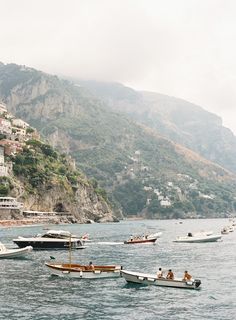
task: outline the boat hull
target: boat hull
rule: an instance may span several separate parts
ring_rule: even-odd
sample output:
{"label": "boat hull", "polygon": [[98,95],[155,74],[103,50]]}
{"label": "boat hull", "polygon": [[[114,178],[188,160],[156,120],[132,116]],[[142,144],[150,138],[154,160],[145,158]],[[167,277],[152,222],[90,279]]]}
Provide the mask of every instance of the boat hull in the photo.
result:
{"label": "boat hull", "polygon": [[162,278],[160,279],[154,276],[154,275],[135,272],[125,270],[121,270],[121,276],[125,278],[126,281],[130,283],[134,283],[144,285],[151,285],[165,287],[179,288],[188,289],[196,289],[194,290],[200,289],[200,287],[201,281],[199,280],[188,281],[184,281],[181,279],[170,280]]}
{"label": "boat hull", "polygon": [[[14,239],[13,242],[19,246],[21,248],[28,246],[32,246],[34,250],[68,250],[69,247],[70,249],[70,241],[68,240],[62,240],[62,239],[55,241],[49,240],[51,241],[44,240],[40,240],[34,239],[36,240],[18,239]],[[86,246],[79,245],[78,246],[76,240],[74,243],[72,240],[71,245],[71,249],[84,249],[85,247]]]}
{"label": "boat hull", "polygon": [[157,239],[158,238],[154,238],[152,239],[146,239],[134,240],[130,240],[124,241],[124,244],[136,244],[151,243],[155,243]]}
{"label": "boat hull", "polygon": [[49,268],[52,275],[54,275],[64,277],[82,279],[88,279],[115,278],[120,277],[120,274],[121,266],[95,266],[95,270],[86,270],[87,266],[83,266],[78,264],[59,264],[45,263],[45,265]]}
{"label": "boat hull", "polygon": [[221,235],[212,236],[210,235],[211,236],[201,237],[180,237],[173,241],[173,242],[186,243],[200,243],[211,242],[215,242],[221,239]]}
{"label": "boat hull", "polygon": [[1,259],[8,258],[6,259],[14,258],[18,258],[22,257],[26,255],[33,250],[33,247],[31,246],[26,246],[25,248],[15,249],[5,249],[4,251],[0,251],[0,259]]}

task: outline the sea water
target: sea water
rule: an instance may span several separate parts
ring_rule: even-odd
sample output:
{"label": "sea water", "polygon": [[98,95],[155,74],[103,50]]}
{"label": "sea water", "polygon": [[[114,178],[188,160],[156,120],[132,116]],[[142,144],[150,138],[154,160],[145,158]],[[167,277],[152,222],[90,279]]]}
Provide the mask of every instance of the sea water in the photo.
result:
{"label": "sea water", "polygon": [[[124,278],[103,280],[67,279],[50,276],[49,271],[44,264],[53,255],[57,261],[67,262],[69,258],[68,251],[34,251],[26,259],[0,259],[0,319],[43,320],[55,319],[68,320],[84,319],[95,320],[113,320],[124,319],[147,320],[166,319],[171,320],[186,319],[197,320],[208,319],[231,320],[236,318],[236,231],[227,235],[222,235],[222,241],[210,243],[174,243],[175,236],[182,236],[190,232],[211,230],[215,233],[220,233],[221,228],[228,224],[228,220],[224,219],[210,220],[183,220],[182,224],[175,220],[156,220],[124,221],[118,223],[52,226],[52,229],[64,229],[78,235],[89,233],[92,241],[88,243],[86,249],[73,251],[72,256],[73,262],[87,264],[91,261],[95,264],[117,264],[122,265],[124,269],[155,274],[160,266],[165,270],[172,269],[175,275],[181,277],[186,269],[193,277],[202,280],[201,290],[189,290],[151,286],[144,286],[127,284]],[[15,247],[12,238],[19,236],[30,236],[44,232],[42,225],[33,227],[7,228],[0,230],[0,240],[9,247]],[[130,235],[161,232],[163,236],[154,244],[146,244],[126,245],[122,242],[128,239]]]}

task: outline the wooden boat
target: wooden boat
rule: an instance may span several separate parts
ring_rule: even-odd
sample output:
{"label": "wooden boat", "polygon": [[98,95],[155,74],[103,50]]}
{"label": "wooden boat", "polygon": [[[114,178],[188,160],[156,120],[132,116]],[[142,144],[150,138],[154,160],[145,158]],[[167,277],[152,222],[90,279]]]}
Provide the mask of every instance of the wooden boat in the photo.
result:
{"label": "wooden boat", "polygon": [[45,263],[45,265],[49,268],[52,275],[54,275],[66,277],[84,279],[92,279],[109,278],[120,277],[120,272],[122,268],[121,266],[117,265],[95,265],[92,270],[90,266],[89,266],[71,263]]}
{"label": "wooden boat", "polygon": [[32,246],[34,249],[38,250],[63,249],[67,249],[71,246],[71,249],[83,249],[85,248],[83,240],[72,235],[70,232],[62,230],[50,230],[48,231],[42,235],[40,234],[33,237],[25,237],[19,236],[18,238],[14,239],[13,238],[13,242],[17,244],[20,248],[24,247],[28,245]]}
{"label": "wooden boat", "polygon": [[195,243],[210,242],[214,242],[219,240],[222,236],[219,234],[214,235],[212,232],[199,232],[194,234],[192,233],[188,233],[187,236],[180,236],[176,238],[173,242],[186,243]]}
{"label": "wooden boat", "polygon": [[25,256],[27,254],[33,250],[33,248],[32,246],[28,246],[23,248],[11,249],[7,249],[4,244],[0,243],[0,258],[17,258]]}
{"label": "wooden boat", "polygon": [[125,270],[121,270],[121,276],[125,278],[125,280],[129,283],[134,283],[144,285],[152,285],[166,287],[170,287],[188,289],[200,289],[201,281],[197,279],[189,281],[185,281],[181,279],[177,279],[171,280],[163,278],[157,278],[156,275],[149,274],[136,272],[129,271]]}

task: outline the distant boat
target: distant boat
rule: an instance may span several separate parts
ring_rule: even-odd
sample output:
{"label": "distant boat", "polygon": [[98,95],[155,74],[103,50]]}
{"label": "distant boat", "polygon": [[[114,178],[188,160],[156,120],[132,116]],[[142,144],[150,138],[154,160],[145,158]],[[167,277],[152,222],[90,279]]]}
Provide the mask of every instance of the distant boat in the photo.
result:
{"label": "distant boat", "polygon": [[32,246],[28,246],[23,248],[9,249],[6,248],[5,245],[0,242],[0,258],[18,258],[24,256],[33,250],[33,248]]}
{"label": "distant boat", "polygon": [[17,244],[20,248],[30,245],[35,249],[41,249],[39,250],[46,249],[46,250],[53,249],[67,249],[71,246],[72,249],[83,249],[85,248],[83,240],[72,235],[70,232],[62,230],[49,230],[44,234],[42,235],[40,234],[33,237],[25,237],[19,236],[18,238],[14,239],[13,238],[13,242]]}
{"label": "distant boat", "polygon": [[181,279],[177,279],[171,280],[163,278],[157,278],[155,275],[151,274],[142,273],[138,272],[134,272],[125,270],[121,270],[121,276],[125,278],[125,279],[128,283],[132,283],[144,285],[150,285],[166,287],[182,288],[187,289],[200,289],[201,281],[202,280],[194,279],[196,280],[185,281]]}
{"label": "distant boat", "polygon": [[155,243],[157,239],[158,238],[159,238],[162,233],[160,232],[143,236],[132,236],[126,241],[124,241],[124,244],[134,244],[151,243]]}
{"label": "distant boat", "polygon": [[211,230],[208,232],[199,232],[194,234],[194,233],[189,232],[187,235],[188,236],[179,236],[172,242],[187,243],[193,243],[210,242],[214,242],[219,240],[220,238],[221,240],[221,235],[219,234],[214,235]]}
{"label": "distant boat", "polygon": [[84,279],[92,279],[109,278],[120,277],[120,272],[122,267],[118,265],[94,265],[94,269],[91,269],[89,265],[83,265],[72,263],[74,264],[68,263],[45,263],[45,265],[49,268],[52,275],[60,276],[65,277]]}

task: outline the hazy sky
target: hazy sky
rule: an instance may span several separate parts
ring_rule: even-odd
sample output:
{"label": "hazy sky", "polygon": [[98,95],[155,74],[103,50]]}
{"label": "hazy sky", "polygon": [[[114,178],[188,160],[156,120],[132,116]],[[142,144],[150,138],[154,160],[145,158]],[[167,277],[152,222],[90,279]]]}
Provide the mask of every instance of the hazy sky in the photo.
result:
{"label": "hazy sky", "polygon": [[0,0],[1,15],[0,24],[0,61],[7,63],[13,62],[37,68],[50,73],[68,75],[84,78],[111,81],[118,81],[138,89],[150,90],[182,98],[198,104],[222,117],[224,125],[236,131],[236,0],[37,0]]}

